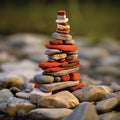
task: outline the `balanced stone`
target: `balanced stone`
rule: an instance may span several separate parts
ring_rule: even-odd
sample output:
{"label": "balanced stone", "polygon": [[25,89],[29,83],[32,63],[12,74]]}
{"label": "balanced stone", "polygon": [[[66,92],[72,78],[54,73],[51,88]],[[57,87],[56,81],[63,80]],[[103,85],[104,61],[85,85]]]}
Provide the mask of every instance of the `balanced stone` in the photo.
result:
{"label": "balanced stone", "polygon": [[68,74],[75,72],[79,70],[79,67],[75,67],[77,68],[67,69],[69,70],[64,70],[56,72],[53,72],[49,73],[45,72],[42,74],[55,76],[60,76]]}
{"label": "balanced stone", "polygon": [[60,82],[48,84],[42,84],[40,88],[42,91],[46,92],[58,90],[63,89],[69,87],[74,86],[79,84],[79,81],[67,81],[65,82]]}
{"label": "balanced stone", "polygon": [[56,49],[47,49],[45,52],[46,55],[51,55],[61,53],[61,51]]}
{"label": "balanced stone", "polygon": [[54,81],[56,82],[60,82],[61,81],[61,77],[54,77]]}
{"label": "balanced stone", "polygon": [[48,58],[56,60],[63,59],[67,57],[67,54],[63,53],[61,54],[56,54],[49,56],[48,57]]}
{"label": "balanced stone", "polygon": [[72,38],[73,37],[69,34],[63,34],[55,32],[52,34],[52,36],[54,39],[67,40],[71,40]]}
{"label": "balanced stone", "polygon": [[69,60],[72,59],[77,59],[78,58],[78,54],[73,54],[71,55],[67,55],[67,58],[65,58]]}
{"label": "balanced stone", "polygon": [[78,54],[78,51],[73,51],[75,52],[65,52],[69,55],[74,54]]}
{"label": "balanced stone", "polygon": [[70,44],[71,45],[75,44],[75,41],[71,39],[72,40],[64,40],[64,44],[68,44],[69,45]]}
{"label": "balanced stone", "polygon": [[54,77],[52,76],[46,75],[38,74],[34,76],[34,81],[38,83],[43,83],[44,84],[49,83],[53,83],[54,79]]}

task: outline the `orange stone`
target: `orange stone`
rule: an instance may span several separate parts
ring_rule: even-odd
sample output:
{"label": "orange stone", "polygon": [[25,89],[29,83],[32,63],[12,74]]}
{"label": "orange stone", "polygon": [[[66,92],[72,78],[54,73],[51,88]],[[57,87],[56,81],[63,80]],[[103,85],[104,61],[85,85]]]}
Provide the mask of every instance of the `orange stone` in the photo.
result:
{"label": "orange stone", "polygon": [[54,45],[46,44],[46,46],[44,47],[51,49],[56,49],[60,50],[73,52],[77,50],[78,48],[78,46],[76,45]]}
{"label": "orange stone", "polygon": [[69,90],[74,91],[84,87],[85,84],[81,82],[80,84],[79,82],[79,84],[69,88],[71,89]]}
{"label": "orange stone", "polygon": [[80,80],[80,73],[74,72],[76,73],[71,73],[70,75],[70,79],[74,81],[79,80]]}
{"label": "orange stone", "polygon": [[69,81],[70,79],[70,75],[65,75],[61,76],[61,81]]}
{"label": "orange stone", "polygon": [[50,40],[49,43],[52,45],[62,45],[63,43],[63,41],[61,40],[56,40],[58,39],[54,40]]}

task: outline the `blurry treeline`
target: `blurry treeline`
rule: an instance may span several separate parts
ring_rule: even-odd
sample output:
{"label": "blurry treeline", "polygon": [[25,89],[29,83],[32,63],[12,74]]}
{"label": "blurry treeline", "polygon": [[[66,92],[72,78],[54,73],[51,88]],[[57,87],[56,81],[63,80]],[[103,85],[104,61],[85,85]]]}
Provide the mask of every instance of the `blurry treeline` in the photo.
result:
{"label": "blurry treeline", "polygon": [[67,16],[69,19],[69,23],[71,26],[71,33],[74,35],[79,35],[92,37],[96,38],[105,37],[111,37],[120,38],[120,30],[119,32],[120,24],[120,15],[119,17],[120,11],[120,0],[0,0],[0,33],[3,34],[9,34],[19,32],[30,32],[41,33],[50,34],[54,32],[56,28],[56,24],[55,21],[58,9],[65,9],[67,12]]}

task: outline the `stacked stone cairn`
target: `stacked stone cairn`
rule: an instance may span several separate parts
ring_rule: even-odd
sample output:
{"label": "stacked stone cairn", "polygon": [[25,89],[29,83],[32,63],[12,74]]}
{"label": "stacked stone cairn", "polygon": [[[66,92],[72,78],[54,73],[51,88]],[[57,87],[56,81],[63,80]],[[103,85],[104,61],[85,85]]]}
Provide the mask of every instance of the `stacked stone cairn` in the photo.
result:
{"label": "stacked stone cairn", "polygon": [[59,10],[57,14],[57,20],[56,18],[57,27],[56,32],[53,33],[52,36],[53,39],[49,41],[49,43],[44,46],[48,49],[46,49],[45,53],[48,57],[48,61],[39,63],[39,67],[44,71],[40,74],[36,74],[34,77],[35,84],[34,86],[35,88],[39,88],[41,92],[48,93],[52,94],[53,92],[63,90],[68,90],[72,92],[83,87],[85,85],[81,82],[80,78],[80,74],[78,71],[80,66],[80,62],[78,58],[78,47],[75,43],[75,41],[71,38],[73,37],[69,34],[70,32],[70,25],[66,22],[68,22],[68,18],[66,18],[66,11],[64,10]]}

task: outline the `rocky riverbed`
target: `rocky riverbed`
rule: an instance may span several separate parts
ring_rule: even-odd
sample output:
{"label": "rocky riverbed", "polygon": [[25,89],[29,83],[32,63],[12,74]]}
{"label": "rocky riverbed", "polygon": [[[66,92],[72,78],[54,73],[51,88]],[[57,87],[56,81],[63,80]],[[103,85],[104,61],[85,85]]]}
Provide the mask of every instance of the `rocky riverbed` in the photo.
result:
{"label": "rocky riverbed", "polygon": [[[31,93],[33,89],[34,85],[33,80],[34,75],[42,72],[42,70],[38,67],[38,63],[42,61],[47,61],[47,57],[45,54],[45,49],[44,45],[48,42],[48,38],[42,35],[26,34],[16,34],[8,36],[5,37],[1,36],[0,39],[0,120],[93,120],[120,120],[120,68],[120,44],[113,40],[102,40],[99,44],[95,45],[89,42],[86,38],[78,37],[74,38],[75,41],[79,48],[79,55],[81,66],[80,65],[81,80],[85,83],[85,87],[81,89],[75,91],[71,93],[71,92],[64,90],[63,91],[54,93],[53,95],[42,97],[36,89]],[[21,93],[23,97],[22,99]]]}

